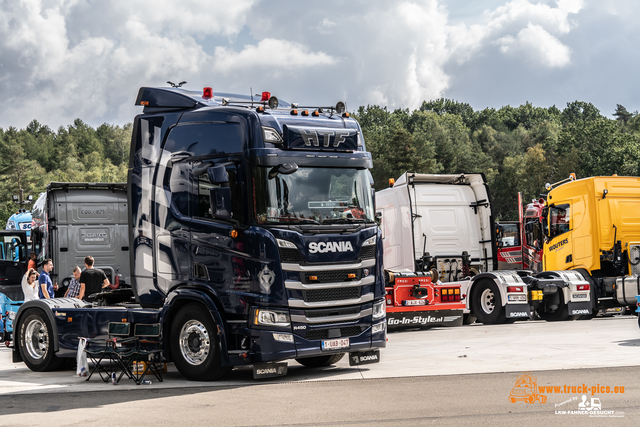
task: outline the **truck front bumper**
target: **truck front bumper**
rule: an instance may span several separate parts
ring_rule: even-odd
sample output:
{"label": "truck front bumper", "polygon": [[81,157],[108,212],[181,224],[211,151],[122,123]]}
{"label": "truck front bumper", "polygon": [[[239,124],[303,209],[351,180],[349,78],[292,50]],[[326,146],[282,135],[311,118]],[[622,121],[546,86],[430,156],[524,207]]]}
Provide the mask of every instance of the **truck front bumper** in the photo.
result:
{"label": "truck front bumper", "polygon": [[[371,325],[361,333],[355,336],[345,337],[350,341],[347,347],[329,350],[323,350],[323,341],[331,341],[332,338],[313,340],[309,340],[293,333],[274,330],[265,330],[249,329],[250,348],[243,354],[230,354],[230,364],[234,366],[271,362],[341,353],[357,352],[386,347],[386,326],[380,332],[372,333]],[[375,324],[384,323],[384,318]],[[284,337],[293,341],[282,341]],[[336,329],[340,329],[339,325]]]}

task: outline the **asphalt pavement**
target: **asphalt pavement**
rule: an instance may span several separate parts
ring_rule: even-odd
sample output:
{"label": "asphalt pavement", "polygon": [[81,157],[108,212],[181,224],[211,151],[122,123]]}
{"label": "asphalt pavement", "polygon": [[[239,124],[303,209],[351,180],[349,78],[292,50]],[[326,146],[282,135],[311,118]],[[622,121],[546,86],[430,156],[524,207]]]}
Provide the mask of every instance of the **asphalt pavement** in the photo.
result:
{"label": "asphalt pavement", "polygon": [[[202,423],[220,425],[490,425],[640,425],[640,331],[635,317],[625,316],[582,321],[551,323],[540,321],[490,326],[480,325],[391,333],[380,364],[349,368],[346,358],[334,367],[308,369],[291,361],[287,377],[263,381],[253,381],[250,369],[235,369],[226,380],[210,383],[184,381],[171,365],[164,382],[138,386],[124,380],[118,385],[104,384],[96,377],[87,382],[68,371],[41,373],[31,372],[22,364],[12,364],[8,349],[0,349],[0,425],[73,425],[102,424],[107,420],[115,426],[135,421],[138,425],[163,425],[179,423]],[[508,399],[525,372],[530,372],[539,386],[552,388],[533,403],[520,400],[512,403]],[[614,387],[624,387],[623,392],[613,393]],[[587,404],[580,409],[583,395]]]}

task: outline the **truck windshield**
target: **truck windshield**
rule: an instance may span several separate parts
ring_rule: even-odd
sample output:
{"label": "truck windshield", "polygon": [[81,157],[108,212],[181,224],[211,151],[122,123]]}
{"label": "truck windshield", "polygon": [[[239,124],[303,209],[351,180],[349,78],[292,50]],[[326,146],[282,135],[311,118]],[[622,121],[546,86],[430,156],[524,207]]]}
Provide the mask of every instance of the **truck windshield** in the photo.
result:
{"label": "truck windshield", "polygon": [[274,175],[271,167],[253,167],[254,212],[257,222],[261,224],[296,224],[365,223],[372,223],[374,217],[371,190],[368,173],[364,170],[333,168],[300,167],[296,172],[287,175],[281,174]]}

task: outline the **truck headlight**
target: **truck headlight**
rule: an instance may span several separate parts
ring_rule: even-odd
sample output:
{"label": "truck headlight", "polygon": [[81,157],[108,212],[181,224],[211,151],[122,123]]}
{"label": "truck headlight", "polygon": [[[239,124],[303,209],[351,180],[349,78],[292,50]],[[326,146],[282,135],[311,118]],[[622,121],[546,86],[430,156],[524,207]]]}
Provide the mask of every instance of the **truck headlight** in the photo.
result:
{"label": "truck headlight", "polygon": [[9,320],[13,321],[14,320],[16,316],[16,312],[12,311],[7,311],[6,314]]}
{"label": "truck headlight", "polygon": [[7,222],[7,226],[6,229],[9,230],[15,230],[16,228],[15,222],[11,220]]}
{"label": "truck headlight", "polygon": [[385,329],[386,322],[381,322],[383,323],[379,323],[372,326],[372,334],[384,331]]}
{"label": "truck headlight", "polygon": [[379,302],[374,303],[373,308],[373,313],[372,315],[373,319],[379,319],[385,317],[386,313],[385,301],[384,300]]}
{"label": "truck headlight", "polygon": [[363,242],[362,246],[368,246],[375,245],[376,241],[376,235],[374,235]]}
{"label": "truck headlight", "polygon": [[276,239],[279,247],[281,248],[292,249],[297,249],[297,246],[292,242],[286,240],[280,239]]}
{"label": "truck headlight", "polygon": [[268,309],[256,308],[254,312],[254,320],[253,324],[259,326],[290,327],[290,322],[289,313],[286,311]]}

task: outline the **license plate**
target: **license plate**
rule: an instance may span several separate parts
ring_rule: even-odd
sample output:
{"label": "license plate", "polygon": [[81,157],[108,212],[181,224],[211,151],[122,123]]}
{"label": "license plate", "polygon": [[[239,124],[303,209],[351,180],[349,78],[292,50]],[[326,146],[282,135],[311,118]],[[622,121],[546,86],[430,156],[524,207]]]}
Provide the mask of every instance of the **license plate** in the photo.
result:
{"label": "license plate", "polygon": [[404,305],[407,306],[419,306],[426,305],[426,301],[422,299],[418,299],[420,300],[407,300],[403,301]]}
{"label": "license plate", "polygon": [[574,294],[571,296],[575,299],[585,298],[585,299],[587,298],[587,294]]}
{"label": "license plate", "polygon": [[508,300],[511,301],[526,301],[527,299],[526,295],[508,295]]}
{"label": "license plate", "polygon": [[341,339],[327,340],[322,341],[322,349],[325,350],[332,350],[337,349],[348,348],[350,345],[349,338],[339,338]]}

